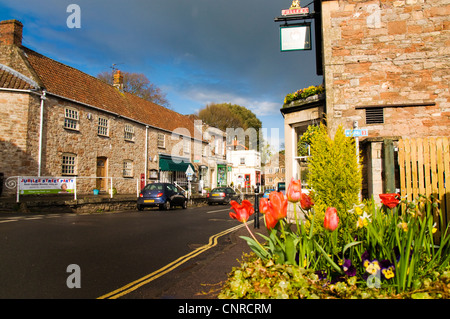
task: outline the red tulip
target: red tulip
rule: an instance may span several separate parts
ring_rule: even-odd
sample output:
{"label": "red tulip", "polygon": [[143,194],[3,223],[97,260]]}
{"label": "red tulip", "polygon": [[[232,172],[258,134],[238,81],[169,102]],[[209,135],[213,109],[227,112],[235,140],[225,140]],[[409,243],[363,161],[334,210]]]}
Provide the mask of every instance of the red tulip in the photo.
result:
{"label": "red tulip", "polygon": [[298,202],[301,198],[301,181],[299,180],[295,181],[294,178],[291,178],[291,181],[289,185],[288,186],[287,193],[286,191],[287,199],[291,202]]}
{"label": "red tulip", "polygon": [[271,192],[269,195],[269,200],[266,198],[261,198],[260,201],[259,206],[261,213],[265,214],[266,227],[269,229],[273,229],[276,225],[279,220],[285,218],[287,214],[287,201],[284,196],[281,192]]}
{"label": "red tulip", "polygon": [[301,196],[300,203],[301,207],[303,210],[307,210],[311,209],[311,208],[314,204],[314,203],[310,197],[306,194],[302,193]]}
{"label": "red tulip", "polygon": [[287,214],[287,206],[288,202],[285,198],[282,192],[271,192],[269,195],[269,209],[274,218],[278,220],[285,218]]}
{"label": "red tulip", "polygon": [[383,204],[391,209],[397,206],[400,201],[400,195],[395,193],[390,193],[388,194],[380,194],[379,196],[381,200],[382,204]]}
{"label": "red tulip", "polygon": [[272,229],[277,225],[278,221],[279,220],[275,219],[273,215],[269,213],[265,214],[265,220],[266,226],[268,229]]}
{"label": "red tulip", "polygon": [[325,213],[324,224],[324,228],[328,230],[333,231],[338,227],[339,219],[336,208],[332,207],[327,208],[327,209]]}
{"label": "red tulip", "polygon": [[252,203],[247,200],[243,200],[241,205],[235,201],[233,199],[230,203],[235,213],[231,212],[229,213],[230,217],[237,220],[241,222],[247,222],[250,216],[254,213],[254,209]]}
{"label": "red tulip", "polygon": [[259,209],[261,213],[266,214],[268,211],[269,213],[269,202],[267,198],[261,198],[259,204]]}

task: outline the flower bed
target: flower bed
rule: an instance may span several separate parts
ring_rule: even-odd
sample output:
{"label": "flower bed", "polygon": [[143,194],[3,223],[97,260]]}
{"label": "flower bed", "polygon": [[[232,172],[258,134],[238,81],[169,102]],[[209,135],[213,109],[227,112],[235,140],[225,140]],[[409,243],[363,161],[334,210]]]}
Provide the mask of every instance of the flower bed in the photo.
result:
{"label": "flower bed", "polygon": [[[381,205],[376,205],[373,199],[348,205],[352,197],[338,191],[329,192],[313,187],[312,197],[301,192],[301,183],[292,179],[285,195],[277,192],[270,193],[268,199],[261,198],[259,205],[268,233],[256,235],[247,227],[251,237],[244,237],[254,253],[255,259],[243,262],[242,268],[234,269],[220,296],[224,298],[366,298],[374,297],[391,298],[448,298],[450,285],[450,243],[449,226],[445,224],[435,200],[420,196],[412,201],[400,198],[398,194],[380,194]],[[232,202],[233,212],[229,216],[246,224],[255,209],[249,201],[244,200],[242,204]],[[346,177],[341,182],[336,180],[347,174],[331,174],[338,190],[346,189],[345,183],[354,184],[352,180]],[[295,222],[289,223],[287,217],[288,201],[294,204]],[[327,182],[324,178],[317,179],[322,184]],[[333,202],[337,207],[323,205]],[[336,199],[349,198],[344,203]],[[355,152],[344,151],[351,156]]]}
{"label": "flower bed", "polygon": [[[258,234],[264,241],[259,241],[247,226],[252,237],[243,237],[254,251],[254,257],[242,263],[242,267],[233,270],[219,297],[224,298],[414,298],[449,298],[450,280],[450,252],[448,230],[448,226],[441,237],[440,245],[436,245],[435,235],[436,229],[434,205],[423,197],[414,202],[399,201],[397,194],[385,194],[380,196],[384,204],[378,208],[372,201],[354,207],[345,218],[345,224],[339,217],[335,208],[328,208],[322,221],[316,221],[312,202],[309,196],[301,193],[298,181],[291,181],[287,194],[289,200],[299,204],[298,208],[306,217],[304,221],[298,218],[293,226],[286,222],[287,199],[280,193],[272,192],[268,199],[261,199],[260,206],[270,236]],[[233,201],[232,206],[236,213],[230,213],[231,217],[245,223],[253,212],[253,205],[245,200],[242,206]],[[317,222],[321,222],[324,230],[315,232],[313,225]]]}

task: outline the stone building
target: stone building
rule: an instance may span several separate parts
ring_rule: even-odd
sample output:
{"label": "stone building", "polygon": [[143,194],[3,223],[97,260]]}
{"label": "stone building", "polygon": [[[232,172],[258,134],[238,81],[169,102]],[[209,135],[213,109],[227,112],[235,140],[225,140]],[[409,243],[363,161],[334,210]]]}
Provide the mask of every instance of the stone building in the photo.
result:
{"label": "stone building", "polygon": [[[0,21],[0,172],[7,178],[11,176],[52,176],[77,177],[77,191],[90,192],[95,188],[108,192],[113,177],[115,190],[120,193],[136,193],[139,178],[144,183],[157,180],[186,183],[185,171],[189,165],[195,170],[198,179],[198,168],[205,160],[202,149],[207,146],[202,137],[202,132],[195,129],[193,119],[123,91],[123,78],[119,70],[114,76],[114,85],[109,85],[96,78],[40,54],[22,45],[22,24],[16,20]],[[196,158],[194,166],[194,154],[201,154]]]}
{"label": "stone building", "polygon": [[388,189],[384,179],[386,172],[384,166],[384,147],[387,141],[392,141],[396,155],[398,150],[397,143],[400,139],[450,136],[450,3],[446,0],[425,1],[421,0],[401,0],[397,1],[375,0],[324,0],[315,4],[322,26],[321,34],[322,46],[325,95],[309,102],[298,103],[282,110],[285,120],[287,179],[299,173],[295,146],[299,136],[308,124],[316,123],[325,119],[332,136],[340,124],[345,129],[352,129],[356,123],[359,129],[366,129],[369,136],[358,138],[364,167],[363,196],[368,197],[388,191],[399,191],[398,178],[394,189]]}
{"label": "stone building", "polygon": [[282,182],[286,182],[285,177],[285,157],[284,153],[280,152],[271,157],[269,162],[265,163],[265,164],[262,168],[262,184],[265,189],[277,189],[278,183]]}

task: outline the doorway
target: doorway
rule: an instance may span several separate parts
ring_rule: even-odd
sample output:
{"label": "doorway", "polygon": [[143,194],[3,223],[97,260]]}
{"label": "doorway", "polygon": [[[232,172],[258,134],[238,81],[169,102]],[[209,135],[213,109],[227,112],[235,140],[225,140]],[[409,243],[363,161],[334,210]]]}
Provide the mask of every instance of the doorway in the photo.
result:
{"label": "doorway", "polygon": [[97,157],[97,171],[96,188],[100,190],[101,191],[106,191],[107,189],[107,178],[106,180],[107,174],[106,175],[107,169],[107,158],[105,157]]}
{"label": "doorway", "polygon": [[250,188],[251,183],[250,174],[245,174],[245,181],[244,179],[245,183],[245,188]]}

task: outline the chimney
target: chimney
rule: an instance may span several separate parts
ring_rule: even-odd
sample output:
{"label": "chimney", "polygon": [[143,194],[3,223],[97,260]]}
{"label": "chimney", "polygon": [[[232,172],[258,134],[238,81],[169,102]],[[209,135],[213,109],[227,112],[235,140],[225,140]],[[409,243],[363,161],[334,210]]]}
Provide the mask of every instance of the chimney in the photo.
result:
{"label": "chimney", "polygon": [[117,70],[114,75],[114,79],[113,86],[116,88],[121,92],[123,92],[123,75],[120,70]]}
{"label": "chimney", "polygon": [[5,45],[14,45],[21,46],[22,44],[22,37],[23,25],[20,21],[16,20],[6,20],[0,22],[0,44]]}

